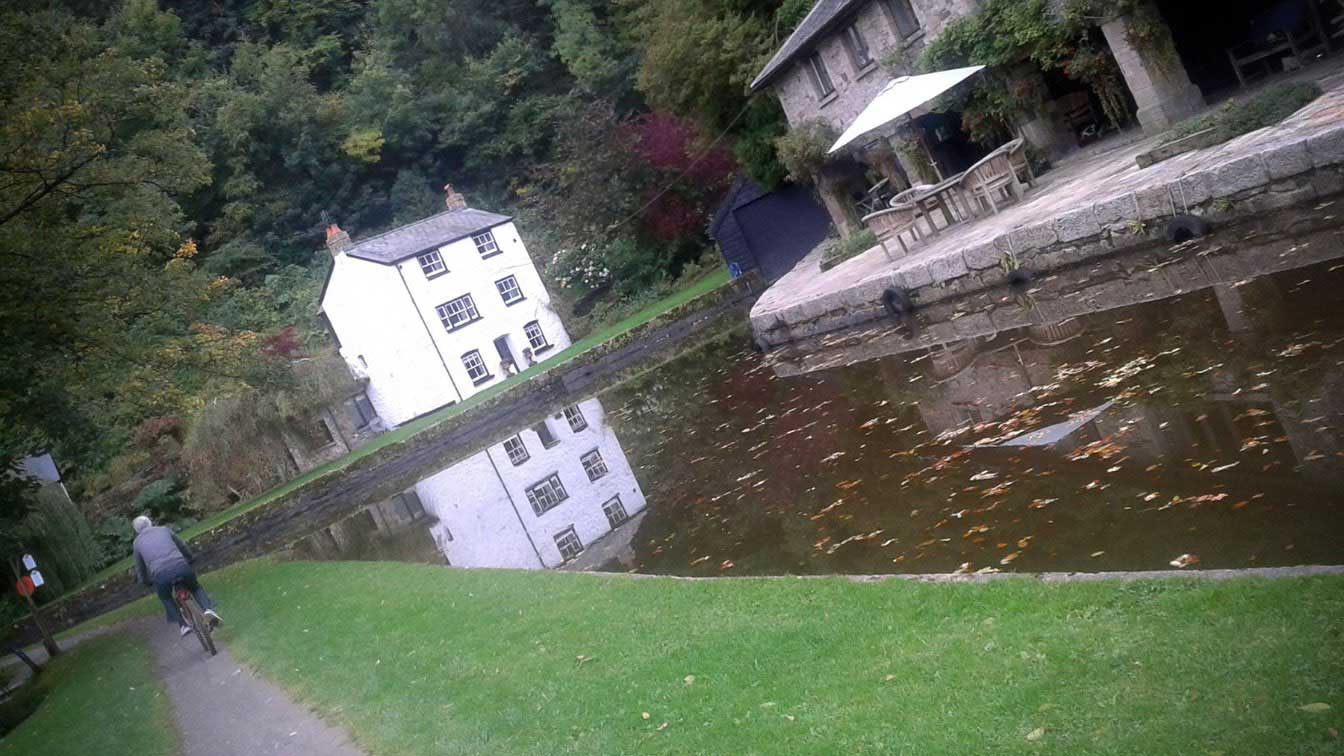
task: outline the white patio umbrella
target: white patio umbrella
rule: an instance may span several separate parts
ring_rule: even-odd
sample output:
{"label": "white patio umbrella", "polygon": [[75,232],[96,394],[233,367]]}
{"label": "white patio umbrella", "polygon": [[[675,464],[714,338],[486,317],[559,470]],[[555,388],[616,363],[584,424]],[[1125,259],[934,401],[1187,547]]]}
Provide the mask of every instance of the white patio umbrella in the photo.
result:
{"label": "white patio umbrella", "polygon": [[834,153],[866,134],[907,115],[913,120],[913,113],[934,99],[984,68],[984,66],[971,66],[915,76],[903,76],[893,80],[871,101],[828,151]]}

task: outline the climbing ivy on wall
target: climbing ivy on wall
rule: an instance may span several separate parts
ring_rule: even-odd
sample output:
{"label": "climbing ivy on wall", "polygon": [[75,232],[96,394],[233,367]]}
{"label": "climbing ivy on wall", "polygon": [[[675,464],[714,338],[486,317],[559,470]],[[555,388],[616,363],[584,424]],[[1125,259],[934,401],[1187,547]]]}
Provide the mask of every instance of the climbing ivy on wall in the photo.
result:
{"label": "climbing ivy on wall", "polygon": [[1170,36],[1156,10],[1144,0],[1068,0],[1062,13],[1056,12],[1048,0],[988,0],[978,13],[955,20],[924,49],[919,62],[920,70],[931,71],[977,64],[987,66],[982,83],[947,105],[963,112],[963,126],[972,139],[990,145],[997,143],[1015,118],[1036,116],[1045,104],[1046,91],[1041,72],[1055,70],[1092,88],[1101,100],[1107,119],[1117,127],[1129,120],[1123,78],[1112,56],[1092,41],[1090,29],[1098,23],[1126,12],[1131,15],[1130,31],[1138,37],[1131,42],[1142,51],[1165,42],[1170,47]]}

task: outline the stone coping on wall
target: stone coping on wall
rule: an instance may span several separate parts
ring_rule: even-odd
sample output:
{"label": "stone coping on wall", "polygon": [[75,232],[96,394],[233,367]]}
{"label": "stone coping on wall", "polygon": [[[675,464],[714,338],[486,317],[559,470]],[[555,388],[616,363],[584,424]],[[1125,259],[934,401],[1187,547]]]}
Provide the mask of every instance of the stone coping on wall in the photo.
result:
{"label": "stone coping on wall", "polygon": [[1025,328],[1042,327],[1209,288],[1344,258],[1344,194],[1336,203],[1291,209],[1239,222],[1202,239],[1175,246],[1164,245],[1107,257],[1042,276],[1018,291],[1003,285],[925,307],[904,321],[894,323],[888,318],[794,342],[772,351],[769,360],[777,375],[787,377],[898,355],[917,355],[937,346],[991,338]]}
{"label": "stone coping on wall", "polygon": [[1040,273],[1083,263],[1164,239],[1167,225],[1176,215],[1198,215],[1216,224],[1330,198],[1344,191],[1344,79],[1336,78],[1322,96],[1279,124],[1246,134],[1212,148],[1185,153],[1146,169],[1137,168],[1133,157],[1151,147],[1151,140],[1124,145],[1073,166],[1061,165],[1059,177],[1049,176],[1021,202],[1004,208],[1000,213],[954,226],[912,249],[911,255],[890,263],[879,246],[824,273],[809,256],[762,295],[750,313],[754,333],[763,346],[774,347],[872,320],[884,314],[881,298],[888,288],[904,289],[919,307],[1004,284],[1009,269],[1019,267]]}

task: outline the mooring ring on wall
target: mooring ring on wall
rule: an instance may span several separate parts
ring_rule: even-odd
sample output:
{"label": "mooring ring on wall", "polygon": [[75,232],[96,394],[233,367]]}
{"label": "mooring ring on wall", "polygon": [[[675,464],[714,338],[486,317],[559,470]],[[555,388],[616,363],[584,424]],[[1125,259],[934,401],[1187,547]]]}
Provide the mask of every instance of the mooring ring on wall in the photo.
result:
{"label": "mooring ring on wall", "polygon": [[898,319],[904,319],[914,312],[915,306],[912,298],[906,290],[898,287],[891,287],[884,291],[882,297],[882,303],[889,316]]}
{"label": "mooring ring on wall", "polygon": [[1169,243],[1177,244],[1205,236],[1212,232],[1212,226],[1204,219],[1198,216],[1187,214],[1180,214],[1171,219],[1166,226],[1166,237]]}

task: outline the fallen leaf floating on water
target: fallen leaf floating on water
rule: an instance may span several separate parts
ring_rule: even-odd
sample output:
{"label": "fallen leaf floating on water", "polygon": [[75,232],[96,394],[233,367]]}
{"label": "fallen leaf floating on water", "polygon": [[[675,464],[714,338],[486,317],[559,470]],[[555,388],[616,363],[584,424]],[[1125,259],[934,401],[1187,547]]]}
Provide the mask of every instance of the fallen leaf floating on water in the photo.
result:
{"label": "fallen leaf floating on water", "polygon": [[1199,557],[1189,553],[1183,554],[1170,562],[1171,565],[1178,568],[1184,568],[1201,563]]}
{"label": "fallen leaf floating on water", "polygon": [[1096,558],[1101,556],[1105,554],[1106,553],[1103,549],[1103,551],[1098,551],[1094,552],[1089,556],[1092,558]]}
{"label": "fallen leaf floating on water", "polygon": [[1000,565],[1007,565],[1012,562],[1020,556],[1020,552],[1016,551],[1008,554],[1000,560]]}
{"label": "fallen leaf floating on water", "polygon": [[1235,467],[1241,463],[1238,462],[1234,462],[1232,463],[1212,468],[1211,473],[1218,473]]}
{"label": "fallen leaf floating on water", "polygon": [[991,480],[997,478],[998,474],[989,470],[984,470],[977,473],[970,478],[971,481],[978,481]]}
{"label": "fallen leaf floating on water", "polygon": [[1328,703],[1322,702],[1314,702],[1297,707],[1302,711],[1309,713],[1323,713],[1328,711],[1332,708]]}

